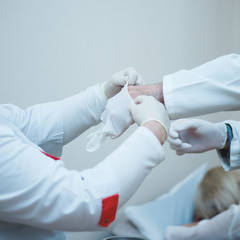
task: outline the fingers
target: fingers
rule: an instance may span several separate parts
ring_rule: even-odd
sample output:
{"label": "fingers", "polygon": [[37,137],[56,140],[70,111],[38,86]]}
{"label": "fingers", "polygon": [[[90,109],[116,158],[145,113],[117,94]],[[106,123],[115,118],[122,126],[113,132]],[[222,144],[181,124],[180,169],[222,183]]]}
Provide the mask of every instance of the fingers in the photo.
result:
{"label": "fingers", "polygon": [[141,95],[139,96],[136,98],[135,97],[134,103],[136,104],[140,104],[144,102],[142,101],[146,101],[148,97],[148,96]]}
{"label": "fingers", "polygon": [[183,143],[183,141],[180,146],[175,145],[171,144],[170,143],[170,148],[176,151],[181,151],[185,153],[190,151],[191,147],[191,145],[187,143]]}
{"label": "fingers", "polygon": [[169,142],[170,146],[173,150],[183,150],[183,151],[187,150],[191,148],[191,145],[189,143],[181,142],[183,141],[179,138],[172,138],[169,133],[169,136],[167,140]]}
{"label": "fingers", "polygon": [[172,124],[169,131],[169,137],[170,137],[174,139],[179,138],[179,133],[176,131],[175,130],[173,124]]}
{"label": "fingers", "polygon": [[133,68],[127,68],[127,69],[120,71],[114,74],[110,77],[110,80],[101,85],[104,92],[108,99],[112,97],[121,91],[122,87],[128,82],[128,85],[136,85],[143,84],[144,82],[142,76],[136,72],[137,71]]}
{"label": "fingers", "polygon": [[176,154],[180,156],[185,154],[189,152],[187,151],[188,152],[184,151],[178,150],[177,149]]}
{"label": "fingers", "polygon": [[128,68],[124,70],[125,80],[126,81],[128,81],[129,85],[139,85],[144,84],[144,81],[141,75],[137,73],[137,71],[133,68]]}
{"label": "fingers", "polygon": [[[192,146],[188,143],[182,142],[182,141],[178,132],[179,131],[185,128],[181,128],[182,124],[184,123],[184,119],[180,119],[180,120],[175,121],[170,128],[169,132],[169,136],[167,140],[170,145],[170,148],[174,150],[175,150],[177,155],[183,155],[183,154],[191,152],[191,150]],[[183,127],[187,127],[186,125]]]}
{"label": "fingers", "polygon": [[141,85],[145,84],[145,82],[142,76],[138,74],[138,77],[136,82],[135,85]]}
{"label": "fingers", "polygon": [[133,115],[134,115],[134,114],[137,110],[138,106],[136,105],[142,104],[146,96],[138,96],[129,106],[130,113],[131,111]]}
{"label": "fingers", "polygon": [[124,86],[127,81],[128,83],[128,78],[129,78],[127,74],[126,76],[124,72],[117,72],[119,73],[115,73],[112,77],[112,85],[119,86]]}
{"label": "fingers", "polygon": [[169,136],[167,140],[171,146],[178,147],[180,147],[182,143],[182,142],[179,138],[175,139],[171,138],[169,134]]}
{"label": "fingers", "polygon": [[130,85],[134,85],[136,82],[138,78],[138,73],[134,70],[136,69],[130,68],[129,68],[125,70],[125,77],[127,80],[129,84]]}
{"label": "fingers", "polygon": [[177,155],[182,155],[186,153],[190,153],[191,151],[192,146],[190,144],[182,142],[180,139],[174,139],[168,138],[167,141],[169,142],[170,146],[171,149],[175,150]]}
{"label": "fingers", "polygon": [[132,114],[133,114],[134,109],[136,104],[134,103],[136,102],[132,102],[129,106],[129,109]]}

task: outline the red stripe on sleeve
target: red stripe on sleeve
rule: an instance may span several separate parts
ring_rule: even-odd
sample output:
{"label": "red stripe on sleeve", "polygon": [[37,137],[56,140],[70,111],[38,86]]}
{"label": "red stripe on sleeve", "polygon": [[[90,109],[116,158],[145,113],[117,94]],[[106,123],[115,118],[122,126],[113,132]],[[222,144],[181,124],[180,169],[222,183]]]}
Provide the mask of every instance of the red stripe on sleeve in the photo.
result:
{"label": "red stripe on sleeve", "polygon": [[102,199],[102,212],[100,220],[99,225],[103,227],[107,227],[115,220],[117,211],[118,204],[119,194],[116,194],[109,197]]}
{"label": "red stripe on sleeve", "polygon": [[46,153],[42,151],[42,153],[51,158],[55,160],[60,160],[60,158]]}

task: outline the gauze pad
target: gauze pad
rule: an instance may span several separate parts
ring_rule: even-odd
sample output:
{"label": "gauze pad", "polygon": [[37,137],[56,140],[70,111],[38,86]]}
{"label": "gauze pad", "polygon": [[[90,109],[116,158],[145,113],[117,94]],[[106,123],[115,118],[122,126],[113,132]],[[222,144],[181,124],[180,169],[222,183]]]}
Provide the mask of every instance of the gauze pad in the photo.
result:
{"label": "gauze pad", "polygon": [[108,100],[105,110],[102,114],[100,118],[102,120],[102,124],[101,128],[97,131],[89,135],[87,138],[90,141],[87,143],[86,150],[92,152],[96,150],[102,146],[107,137],[111,137],[113,139],[119,137],[130,125],[134,123],[132,116],[129,110],[129,104],[133,102],[133,101],[129,94],[127,89],[128,83],[126,83],[120,92],[116,95]]}

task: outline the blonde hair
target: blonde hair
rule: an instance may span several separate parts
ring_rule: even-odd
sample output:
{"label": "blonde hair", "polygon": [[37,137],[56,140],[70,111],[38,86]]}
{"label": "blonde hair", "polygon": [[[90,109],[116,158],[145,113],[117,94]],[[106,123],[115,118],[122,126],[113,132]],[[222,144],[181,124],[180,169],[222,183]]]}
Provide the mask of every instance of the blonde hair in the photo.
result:
{"label": "blonde hair", "polygon": [[197,192],[195,202],[195,220],[198,220],[211,218],[223,211],[229,208],[232,203],[238,204],[240,199],[240,175],[232,171],[227,173],[222,167],[217,167],[209,170],[206,174],[199,186]]}

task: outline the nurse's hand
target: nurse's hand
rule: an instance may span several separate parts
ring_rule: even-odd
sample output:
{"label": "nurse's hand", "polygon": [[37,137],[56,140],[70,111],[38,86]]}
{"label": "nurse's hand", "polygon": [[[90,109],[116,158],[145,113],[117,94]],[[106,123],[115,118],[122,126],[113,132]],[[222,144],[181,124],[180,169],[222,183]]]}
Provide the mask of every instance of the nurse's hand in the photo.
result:
{"label": "nurse's hand", "polygon": [[175,150],[178,155],[182,155],[186,153],[199,153],[214,149],[222,149],[225,145],[227,137],[227,131],[226,127],[224,123],[212,123],[199,119],[179,119],[174,122],[170,127],[168,141],[172,149]]}
{"label": "nurse's hand", "polygon": [[150,96],[138,96],[134,101],[129,107],[132,114],[134,120],[139,126],[143,126],[148,128],[151,132],[152,131],[162,144],[164,143],[167,138],[169,129],[170,123],[167,113],[164,106],[154,98]]}
{"label": "nurse's hand", "polygon": [[104,92],[108,99],[109,98],[110,98],[117,94],[117,93],[121,91],[122,87],[124,86],[127,81],[129,85],[139,85],[144,83],[144,81],[141,75],[137,73],[135,69],[133,68],[127,68],[127,69],[120,71],[112,75],[110,79],[102,84],[102,87]]}

